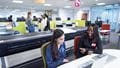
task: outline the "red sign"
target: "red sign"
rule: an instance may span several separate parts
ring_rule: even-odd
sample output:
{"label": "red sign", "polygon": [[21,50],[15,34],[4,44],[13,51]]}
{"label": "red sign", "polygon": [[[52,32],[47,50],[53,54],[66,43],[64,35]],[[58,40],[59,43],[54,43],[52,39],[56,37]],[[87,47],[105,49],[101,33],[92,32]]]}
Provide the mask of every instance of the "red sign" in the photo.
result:
{"label": "red sign", "polygon": [[75,0],[75,7],[80,7],[80,0]]}

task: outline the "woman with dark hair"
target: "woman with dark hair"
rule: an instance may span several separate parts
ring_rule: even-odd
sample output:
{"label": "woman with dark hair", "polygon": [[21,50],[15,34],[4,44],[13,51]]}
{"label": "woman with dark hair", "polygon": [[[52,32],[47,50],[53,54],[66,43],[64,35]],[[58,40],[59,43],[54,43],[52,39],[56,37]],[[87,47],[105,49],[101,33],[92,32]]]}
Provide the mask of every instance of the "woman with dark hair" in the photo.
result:
{"label": "woman with dark hair", "polygon": [[48,46],[46,50],[46,57],[47,67],[50,68],[58,68],[56,67],[66,62],[69,62],[67,61],[69,60],[65,59],[66,55],[66,49],[64,41],[64,32],[62,30],[58,29],[54,30],[51,42]]}
{"label": "woman with dark hair", "polygon": [[98,33],[97,28],[96,26],[88,26],[86,33],[82,36],[79,43],[78,48],[77,58],[83,57],[83,56],[95,53],[98,54],[102,54],[102,47],[100,38]]}

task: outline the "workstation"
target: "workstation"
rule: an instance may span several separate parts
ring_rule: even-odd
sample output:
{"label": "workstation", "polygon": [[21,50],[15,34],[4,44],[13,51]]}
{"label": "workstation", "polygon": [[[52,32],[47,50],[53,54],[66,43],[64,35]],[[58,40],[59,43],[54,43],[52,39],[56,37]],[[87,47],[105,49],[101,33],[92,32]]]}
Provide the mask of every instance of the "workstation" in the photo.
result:
{"label": "workstation", "polygon": [[73,68],[113,68],[114,67],[118,68],[120,63],[119,64],[120,59],[119,56],[120,56],[119,52],[120,52],[119,50],[111,49],[104,49],[103,52],[104,54],[103,55],[99,55],[95,54],[89,55],[76,60],[72,61],[69,63],[64,64],[58,67],[59,68],[67,68],[67,67],[71,68],[75,67]]}
{"label": "workstation", "polygon": [[[28,50],[26,49],[31,50],[32,49],[41,47],[41,45],[49,41],[50,41],[52,34],[52,32],[48,31],[43,31],[45,32],[33,33],[32,33],[24,35],[13,35],[9,36],[11,35],[7,36],[0,36],[0,41],[1,39],[0,43],[1,47],[0,45],[1,49],[0,48],[1,52],[0,50],[1,53],[0,54],[1,58],[3,56],[7,56],[11,54],[18,53],[24,51]],[[85,32],[86,28],[79,28],[79,30],[68,31],[65,35],[66,38],[65,39],[66,41],[69,40],[73,39],[75,36],[79,36],[81,34]]]}
{"label": "workstation", "polygon": [[[5,1],[0,1],[1,6],[0,7],[0,60],[0,68],[49,68],[49,66],[48,61],[46,57],[47,53],[43,54],[43,48],[46,43],[51,42],[52,44],[53,34],[54,36],[54,31],[58,29],[62,30],[64,33],[64,41],[66,49],[66,58],[70,61],[59,65],[54,68],[69,68],[67,67],[74,68],[119,68],[120,62],[119,64],[120,59],[119,56],[120,50],[119,52],[120,46],[120,34],[119,36],[120,30],[119,26],[120,22],[120,1],[118,0],[113,1],[111,0],[105,0],[107,1],[101,0],[89,0],[91,1],[84,0],[86,1],[78,0],[65,0],[61,1],[51,0],[13,0],[9,1],[7,0],[3,0]],[[85,49],[85,55],[81,57],[78,57],[79,54],[81,48],[84,48],[84,45],[88,45],[90,40],[91,42],[89,47]],[[95,35],[95,40],[91,41],[93,39],[86,39],[86,37],[82,37],[85,35],[90,32],[94,33],[98,32],[98,34],[93,34],[94,37]],[[91,45],[95,43],[99,45],[97,46]],[[90,55],[89,53],[89,49],[90,47]],[[101,62],[104,62],[100,64],[97,64]],[[94,25],[97,29],[95,30]],[[78,52],[77,48],[78,49],[80,50],[79,52]],[[92,28],[88,27],[92,26]],[[93,31],[91,31],[92,29],[93,27]],[[113,58],[113,60],[110,59]],[[85,67],[88,66],[90,67]]]}

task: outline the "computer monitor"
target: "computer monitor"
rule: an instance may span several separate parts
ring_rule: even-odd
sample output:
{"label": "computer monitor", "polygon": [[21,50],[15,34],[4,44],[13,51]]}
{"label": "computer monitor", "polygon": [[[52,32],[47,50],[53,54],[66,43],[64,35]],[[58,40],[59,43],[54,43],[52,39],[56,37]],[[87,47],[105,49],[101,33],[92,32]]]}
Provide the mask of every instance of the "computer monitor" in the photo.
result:
{"label": "computer monitor", "polygon": [[56,21],[61,21],[61,18],[60,17],[56,17]]}

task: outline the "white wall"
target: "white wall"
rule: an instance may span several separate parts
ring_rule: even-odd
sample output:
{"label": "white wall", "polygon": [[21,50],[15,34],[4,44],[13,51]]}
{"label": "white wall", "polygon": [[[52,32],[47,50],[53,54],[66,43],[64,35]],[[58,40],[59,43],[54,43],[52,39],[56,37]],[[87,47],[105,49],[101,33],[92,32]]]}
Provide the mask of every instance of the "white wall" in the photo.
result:
{"label": "white wall", "polygon": [[90,20],[90,11],[89,13],[90,8],[88,7],[84,8],[74,10],[74,19],[81,19],[82,17],[82,13],[88,13],[88,20]]}
{"label": "white wall", "polygon": [[[23,15],[26,19],[27,15],[27,12],[30,10],[26,10],[14,9],[0,9],[1,13],[0,11],[0,17],[6,17],[6,18],[10,16],[11,15],[13,15],[13,19],[16,19],[18,17],[22,17]],[[32,10],[31,13],[32,11],[32,16],[40,17],[43,13],[42,11],[38,11]]]}
{"label": "white wall", "polygon": [[[56,17],[61,17],[62,20],[66,20],[69,16],[71,19],[81,19],[81,16],[83,12],[88,13],[89,15],[87,16],[90,17],[89,9],[90,8],[73,9],[66,9],[62,8],[64,9],[55,9],[57,10],[53,9],[53,13],[52,17],[54,21]],[[26,19],[27,15],[27,12],[30,10],[24,10],[16,9],[18,10],[14,9],[9,9],[3,10],[5,9],[0,9],[1,13],[0,11],[0,17],[8,17],[9,15],[13,15],[13,17],[14,19],[18,17],[24,16]],[[34,11],[31,11],[33,16],[39,17],[45,12],[41,11],[38,11],[32,10]],[[89,19],[90,19],[91,18],[89,18]]]}
{"label": "white wall", "polygon": [[72,9],[59,9],[58,14],[59,18],[60,16],[62,20],[67,20],[68,17],[71,17],[69,18],[74,19],[74,10]]}

